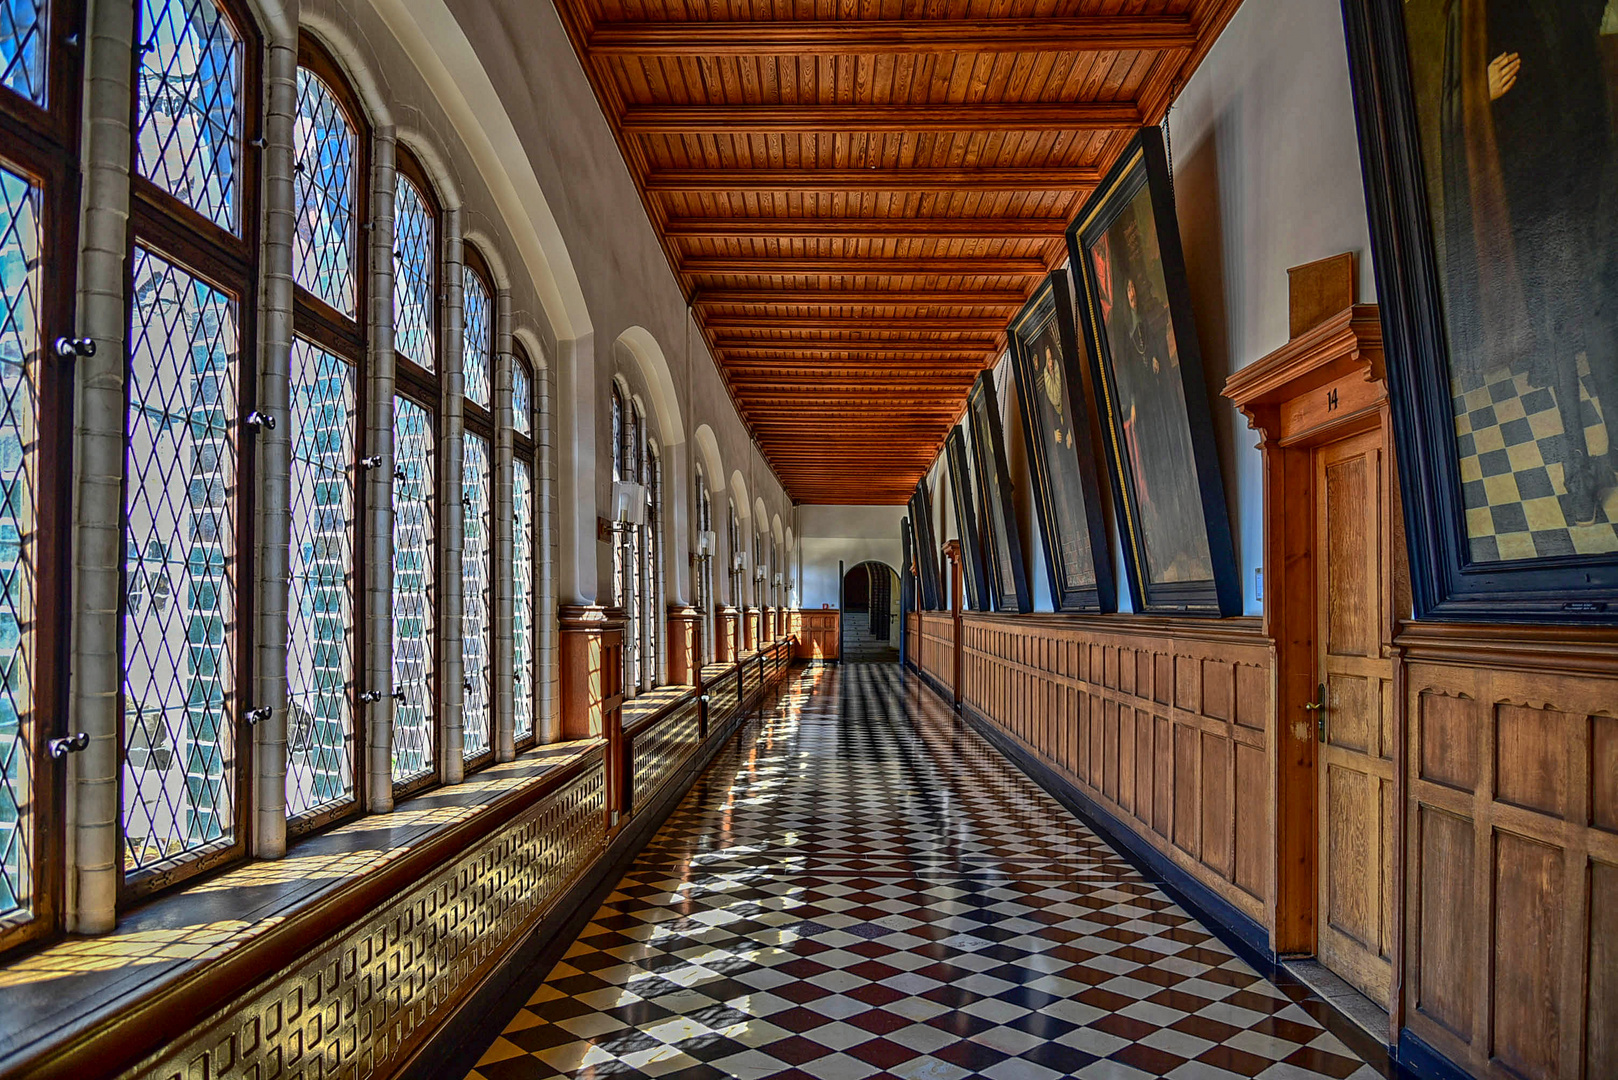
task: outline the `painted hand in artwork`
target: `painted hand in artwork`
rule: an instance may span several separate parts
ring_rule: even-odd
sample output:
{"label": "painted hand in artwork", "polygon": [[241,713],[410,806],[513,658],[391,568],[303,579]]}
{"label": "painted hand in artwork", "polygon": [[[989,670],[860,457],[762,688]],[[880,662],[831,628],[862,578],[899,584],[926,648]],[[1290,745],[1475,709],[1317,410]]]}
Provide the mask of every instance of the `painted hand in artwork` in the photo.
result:
{"label": "painted hand in artwork", "polygon": [[1500,54],[1489,63],[1487,73],[1490,101],[1498,100],[1514,86],[1521,64],[1520,55],[1514,52]]}

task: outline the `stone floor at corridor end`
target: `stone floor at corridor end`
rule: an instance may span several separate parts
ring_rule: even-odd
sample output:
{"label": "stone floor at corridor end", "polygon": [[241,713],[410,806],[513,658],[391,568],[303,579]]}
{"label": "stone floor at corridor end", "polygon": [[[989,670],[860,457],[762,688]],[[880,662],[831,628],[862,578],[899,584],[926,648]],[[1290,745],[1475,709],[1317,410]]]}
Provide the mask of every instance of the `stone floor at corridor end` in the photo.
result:
{"label": "stone floor at corridor end", "polygon": [[722,751],[553,970],[479,1061],[468,1080],[526,1080],[543,1077],[814,1078],[818,1080],[996,1078],[1369,1078],[1381,1075],[1326,1029],[1327,1008],[1298,986],[1277,986],[1254,971],[895,665],[848,665],[795,672],[781,697]]}

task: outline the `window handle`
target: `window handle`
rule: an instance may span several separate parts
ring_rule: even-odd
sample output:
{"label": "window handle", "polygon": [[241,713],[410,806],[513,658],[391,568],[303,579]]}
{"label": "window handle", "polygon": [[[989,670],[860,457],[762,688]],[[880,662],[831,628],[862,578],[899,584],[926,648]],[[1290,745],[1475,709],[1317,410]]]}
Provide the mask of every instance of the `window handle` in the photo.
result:
{"label": "window handle", "polygon": [[64,359],[72,359],[78,357],[92,357],[96,355],[96,342],[90,337],[72,337],[62,336],[56,338],[53,344],[53,350],[57,357]]}
{"label": "window handle", "polygon": [[393,691],[389,696],[395,701],[404,702],[407,697],[407,693],[405,689],[401,688]]}
{"label": "window handle", "polygon": [[249,725],[256,725],[269,719],[273,714],[273,707],[268,705],[246,710],[243,717]]}
{"label": "window handle", "polygon": [[366,704],[374,703],[380,701],[383,695],[381,691],[377,690],[369,690],[361,693],[359,699],[361,703]]}
{"label": "window handle", "polygon": [[47,743],[47,748],[51,757],[56,760],[61,760],[71,753],[83,751],[87,748],[89,741],[88,732],[81,732],[70,736],[50,739]]}
{"label": "window handle", "polygon": [[360,463],[362,467],[368,470],[378,468],[383,464],[383,458],[381,454],[368,456],[362,459]]}
{"label": "window handle", "polygon": [[261,428],[274,431],[276,427],[276,417],[253,409],[244,419],[245,426],[256,429]]}

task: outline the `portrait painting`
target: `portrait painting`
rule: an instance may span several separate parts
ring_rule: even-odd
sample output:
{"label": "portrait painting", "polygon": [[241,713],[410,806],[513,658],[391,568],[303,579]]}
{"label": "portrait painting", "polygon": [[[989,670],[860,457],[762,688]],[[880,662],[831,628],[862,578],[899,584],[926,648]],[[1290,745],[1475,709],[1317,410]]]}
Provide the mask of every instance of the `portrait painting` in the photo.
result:
{"label": "portrait painting", "polygon": [[968,395],[968,416],[985,552],[986,576],[995,611],[1026,613],[1032,610],[1031,596],[1022,553],[1020,533],[1013,508],[1010,476],[1005,453],[998,401],[992,371],[985,371],[979,375]]}
{"label": "portrait painting", "polygon": [[1058,611],[1112,611],[1117,608],[1109,548],[1101,504],[1089,414],[1074,325],[1072,298],[1065,269],[1054,272],[1010,326],[1009,337],[1035,498],[1054,605]]}
{"label": "portrait painting", "polygon": [[922,478],[913,494],[910,504],[912,525],[917,546],[917,567],[920,580],[922,608],[926,610],[941,610],[945,607],[939,561],[940,551],[933,523],[933,508],[925,477]]}
{"label": "portrait painting", "polygon": [[958,425],[951,428],[946,439],[946,452],[958,535],[960,539],[967,606],[973,610],[986,610],[987,588],[977,518],[974,508],[975,499],[972,472],[962,428]]}
{"label": "portrait painting", "polygon": [[1618,618],[1618,382],[1618,0],[1352,0],[1346,7],[1396,441],[1432,451],[1399,458],[1417,607],[1430,616]]}
{"label": "portrait painting", "polygon": [[1081,314],[1090,351],[1132,590],[1137,610],[1221,616],[1239,614],[1241,598],[1198,344],[1190,306],[1161,131],[1145,127],[1090,201],[1068,233],[1071,261],[1082,281]]}

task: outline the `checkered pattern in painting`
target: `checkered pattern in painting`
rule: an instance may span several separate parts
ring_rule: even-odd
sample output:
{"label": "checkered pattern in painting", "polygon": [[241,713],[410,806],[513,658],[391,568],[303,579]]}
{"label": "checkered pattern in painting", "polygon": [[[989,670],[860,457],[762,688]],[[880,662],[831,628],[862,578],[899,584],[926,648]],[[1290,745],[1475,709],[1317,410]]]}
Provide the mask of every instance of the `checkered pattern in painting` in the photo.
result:
{"label": "checkered pattern in painting", "polygon": [[719,756],[539,988],[484,1055],[468,1080],[526,1080],[537,1077],[814,1078],[818,1080],[1101,1077],[1369,1078],[1379,1075],[1325,1028],[1326,1007],[1298,987],[1277,987],[1254,971],[893,665],[846,665],[801,671],[779,701]]}
{"label": "checkered pattern in painting", "polygon": [[[1598,554],[1618,550],[1618,485],[1602,493],[1593,523],[1576,523],[1562,468],[1569,455],[1567,432],[1552,389],[1533,386],[1528,376],[1502,368],[1490,373],[1477,387],[1456,386],[1453,401],[1463,494],[1473,558],[1482,562],[1576,554]],[[1581,419],[1590,456],[1599,457],[1608,452],[1608,434],[1590,388],[1588,364],[1579,360]]]}

